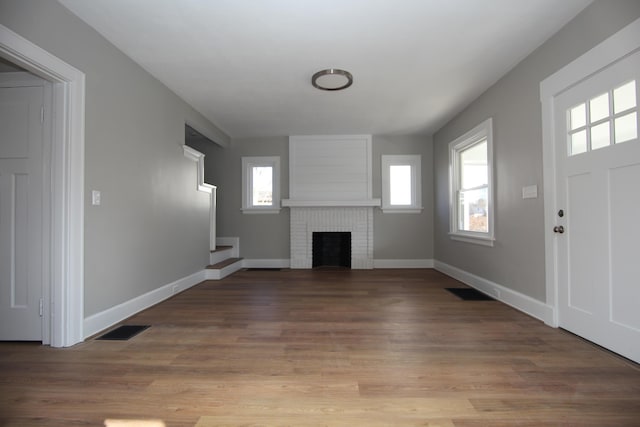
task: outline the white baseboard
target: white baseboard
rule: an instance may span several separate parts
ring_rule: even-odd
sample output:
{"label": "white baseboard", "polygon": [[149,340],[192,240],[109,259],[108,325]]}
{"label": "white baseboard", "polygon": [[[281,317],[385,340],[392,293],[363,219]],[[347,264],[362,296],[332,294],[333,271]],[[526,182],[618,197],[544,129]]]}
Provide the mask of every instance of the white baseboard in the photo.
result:
{"label": "white baseboard", "polygon": [[374,262],[374,268],[381,269],[401,269],[424,268],[434,268],[434,259],[386,259],[375,259]]}
{"label": "white baseboard", "polygon": [[[431,259],[411,259],[405,260],[400,259],[396,260],[373,260],[373,268],[385,269],[388,268],[408,269],[415,268],[434,268],[434,261]],[[290,259],[243,259],[243,268],[291,268]]]}
{"label": "white baseboard", "polygon": [[434,268],[439,271],[468,285],[493,297],[500,301],[544,322],[549,325],[552,325],[553,319],[553,308],[542,302],[493,282],[437,260],[434,260]]}
{"label": "white baseboard", "polygon": [[290,268],[290,259],[243,259],[243,267],[246,268]]}
{"label": "white baseboard", "polygon": [[117,323],[141,311],[167,299],[205,280],[205,271],[202,270],[163,286],[152,291],[110,308],[101,312],[85,318],[83,323],[84,337],[85,339],[112,326]]}

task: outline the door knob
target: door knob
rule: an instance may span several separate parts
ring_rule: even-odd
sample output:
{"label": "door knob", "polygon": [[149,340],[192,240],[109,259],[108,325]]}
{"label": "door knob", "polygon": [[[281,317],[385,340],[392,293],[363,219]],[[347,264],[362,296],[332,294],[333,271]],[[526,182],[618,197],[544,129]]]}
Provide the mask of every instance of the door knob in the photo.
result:
{"label": "door knob", "polygon": [[555,226],[553,229],[554,232],[557,233],[561,234],[564,233],[564,227],[560,225],[561,226]]}

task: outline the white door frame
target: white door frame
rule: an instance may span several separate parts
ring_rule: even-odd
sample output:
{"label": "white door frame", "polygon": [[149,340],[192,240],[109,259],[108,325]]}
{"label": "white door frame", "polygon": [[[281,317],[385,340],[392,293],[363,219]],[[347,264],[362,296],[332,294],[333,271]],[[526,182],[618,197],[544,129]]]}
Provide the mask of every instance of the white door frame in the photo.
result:
{"label": "white door frame", "polygon": [[552,232],[553,227],[557,224],[557,212],[559,208],[556,204],[556,190],[557,186],[556,165],[556,149],[554,111],[555,97],[571,87],[616,62],[640,49],[640,18],[621,30],[541,82],[540,87],[540,98],[542,105],[543,146],[543,157],[545,232],[546,301],[553,313],[550,325],[554,327],[559,327],[558,310],[558,297],[557,234]]}
{"label": "white door frame", "polygon": [[51,280],[50,299],[51,303],[50,316],[51,333],[50,345],[56,347],[71,346],[83,340],[84,296],[84,125],[85,99],[85,74],[0,24],[0,55],[32,73],[52,83],[53,88],[52,99],[51,196],[50,276]]}

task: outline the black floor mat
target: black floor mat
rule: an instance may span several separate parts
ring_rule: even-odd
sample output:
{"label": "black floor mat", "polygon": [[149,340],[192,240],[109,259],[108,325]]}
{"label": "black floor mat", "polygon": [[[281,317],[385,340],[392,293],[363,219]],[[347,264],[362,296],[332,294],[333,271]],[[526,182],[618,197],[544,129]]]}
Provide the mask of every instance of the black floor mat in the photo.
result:
{"label": "black floor mat", "polygon": [[99,340],[121,340],[125,341],[128,340],[146,329],[150,327],[150,325],[123,325],[97,338]]}
{"label": "black floor mat", "polygon": [[444,288],[448,291],[459,297],[459,298],[463,300],[478,301],[494,301],[494,298],[491,297],[475,289],[471,288]]}

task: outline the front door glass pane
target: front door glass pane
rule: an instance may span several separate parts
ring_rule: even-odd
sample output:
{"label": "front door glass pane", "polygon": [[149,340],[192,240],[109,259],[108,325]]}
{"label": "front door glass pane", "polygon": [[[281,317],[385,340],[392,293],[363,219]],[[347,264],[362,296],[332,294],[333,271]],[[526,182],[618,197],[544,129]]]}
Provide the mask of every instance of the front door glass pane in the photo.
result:
{"label": "front door glass pane", "polygon": [[615,119],[615,143],[620,143],[632,140],[637,139],[637,112],[632,113]]}

